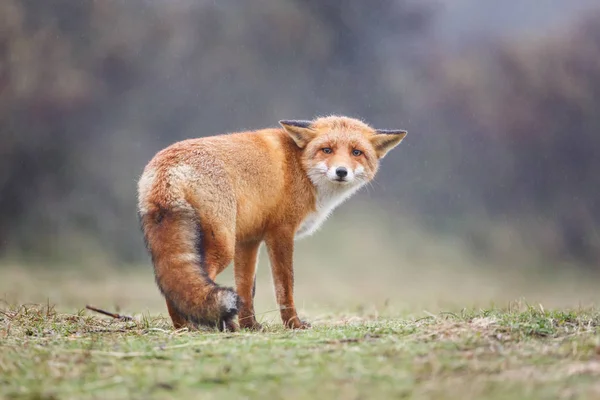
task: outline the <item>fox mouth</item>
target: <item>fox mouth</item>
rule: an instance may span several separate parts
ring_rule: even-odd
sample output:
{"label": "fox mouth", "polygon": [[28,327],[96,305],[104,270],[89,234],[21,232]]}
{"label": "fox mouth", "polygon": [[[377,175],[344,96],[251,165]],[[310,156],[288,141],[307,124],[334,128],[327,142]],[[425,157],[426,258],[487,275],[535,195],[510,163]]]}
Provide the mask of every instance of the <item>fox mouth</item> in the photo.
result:
{"label": "fox mouth", "polygon": [[346,178],[340,178],[338,177],[331,180],[332,182],[346,184],[351,182]]}
{"label": "fox mouth", "polygon": [[322,185],[327,184],[340,187],[345,186],[352,186],[361,183],[361,175],[357,175],[354,171],[348,169],[348,173],[345,177],[341,174],[337,174],[332,170],[328,169],[326,165],[319,165],[308,170],[309,179],[316,185]]}

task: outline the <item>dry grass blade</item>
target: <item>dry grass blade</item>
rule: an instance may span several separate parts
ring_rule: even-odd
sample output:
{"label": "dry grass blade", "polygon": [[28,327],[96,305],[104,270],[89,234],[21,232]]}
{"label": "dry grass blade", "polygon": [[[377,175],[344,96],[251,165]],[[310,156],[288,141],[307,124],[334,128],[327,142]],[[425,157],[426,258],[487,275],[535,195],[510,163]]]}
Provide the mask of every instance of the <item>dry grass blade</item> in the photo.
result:
{"label": "dry grass blade", "polygon": [[125,321],[132,321],[133,317],[110,312],[94,307],[95,306],[86,305],[86,309],[88,309],[104,315],[106,315],[116,319],[119,319]]}

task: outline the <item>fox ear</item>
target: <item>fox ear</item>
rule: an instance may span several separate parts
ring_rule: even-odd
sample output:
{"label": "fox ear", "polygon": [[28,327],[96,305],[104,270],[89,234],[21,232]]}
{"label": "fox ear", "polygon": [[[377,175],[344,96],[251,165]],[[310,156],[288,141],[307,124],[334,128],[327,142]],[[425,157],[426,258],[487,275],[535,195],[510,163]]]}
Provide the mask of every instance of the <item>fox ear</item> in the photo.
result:
{"label": "fox ear", "polygon": [[407,131],[403,130],[376,130],[376,134],[372,136],[370,140],[372,144],[376,151],[377,157],[380,159],[384,157],[388,152],[399,144],[404,138],[407,134]]}
{"label": "fox ear", "polygon": [[283,120],[279,122],[280,124],[288,134],[294,141],[299,148],[303,148],[315,137],[316,133],[311,127],[311,121],[299,120]]}

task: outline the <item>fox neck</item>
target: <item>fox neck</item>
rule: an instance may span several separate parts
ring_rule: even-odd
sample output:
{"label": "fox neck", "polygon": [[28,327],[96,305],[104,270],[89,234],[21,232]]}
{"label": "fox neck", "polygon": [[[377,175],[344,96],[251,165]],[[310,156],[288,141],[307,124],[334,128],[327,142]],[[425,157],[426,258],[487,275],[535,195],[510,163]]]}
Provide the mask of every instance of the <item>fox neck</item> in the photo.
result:
{"label": "fox neck", "polygon": [[329,216],[334,209],[341,204],[359,190],[363,184],[348,185],[346,186],[322,181],[320,182],[312,182],[315,189],[315,211],[310,213],[305,217],[296,233],[296,238],[299,239],[311,235],[317,231]]}

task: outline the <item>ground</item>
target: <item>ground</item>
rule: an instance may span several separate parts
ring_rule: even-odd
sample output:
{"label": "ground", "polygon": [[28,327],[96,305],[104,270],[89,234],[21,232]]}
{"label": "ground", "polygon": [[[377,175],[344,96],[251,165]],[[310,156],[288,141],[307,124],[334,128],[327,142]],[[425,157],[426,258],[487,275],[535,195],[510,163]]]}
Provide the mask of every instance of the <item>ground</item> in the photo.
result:
{"label": "ground", "polygon": [[[149,264],[139,268],[26,268],[5,264],[0,271],[0,399],[230,399],[246,398],[327,399],[404,398],[427,399],[571,399],[600,398],[600,312],[595,306],[600,300],[595,279],[585,276],[548,274],[538,275],[520,269],[514,278],[481,267],[469,270],[422,268],[410,269],[382,261],[379,268],[362,269],[363,259],[340,266],[319,254],[321,262],[298,263],[296,299],[300,314],[314,325],[307,331],[283,330],[276,308],[268,267],[261,267],[257,287],[257,318],[267,327],[264,332],[221,333],[212,331],[173,331]],[[132,316],[133,321],[120,321],[85,309],[86,304]],[[227,272],[221,283],[232,283],[231,271]]]}
{"label": "ground", "polygon": [[25,305],[3,308],[0,317],[0,395],[6,398],[46,399],[129,398],[149,399],[156,398],[289,398],[293,399],[423,398],[489,399],[592,398],[600,395],[600,313],[594,310],[553,311],[514,302],[509,308],[436,314],[417,319],[356,317],[317,321],[312,330],[291,332],[273,324],[264,332],[231,333],[174,331],[165,317],[140,316],[132,321],[120,321],[82,311],[74,314],[57,313],[51,305]]}

